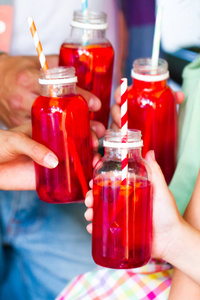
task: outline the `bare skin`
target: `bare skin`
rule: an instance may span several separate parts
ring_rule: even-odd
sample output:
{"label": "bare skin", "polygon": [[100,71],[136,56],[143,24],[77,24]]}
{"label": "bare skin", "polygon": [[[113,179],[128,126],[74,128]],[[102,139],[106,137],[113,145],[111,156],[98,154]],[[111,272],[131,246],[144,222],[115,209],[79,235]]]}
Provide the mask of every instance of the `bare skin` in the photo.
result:
{"label": "bare skin", "polygon": [[[168,188],[163,175],[159,166],[155,160],[154,151],[149,151],[146,156],[146,159],[149,164],[152,171],[153,201],[153,232],[152,257],[161,258],[167,261],[176,267],[188,276],[192,280],[199,284],[200,284],[200,258],[199,254],[200,250],[200,235],[199,231],[187,223],[181,216],[177,208],[175,200],[172,194]],[[85,214],[85,217],[88,221],[92,221],[93,217],[93,199],[92,190],[90,190],[86,196],[85,203],[88,208]],[[92,234],[92,222],[87,227],[88,232]],[[200,188],[200,174],[197,181],[197,184]],[[90,187],[92,188],[92,181]]]}

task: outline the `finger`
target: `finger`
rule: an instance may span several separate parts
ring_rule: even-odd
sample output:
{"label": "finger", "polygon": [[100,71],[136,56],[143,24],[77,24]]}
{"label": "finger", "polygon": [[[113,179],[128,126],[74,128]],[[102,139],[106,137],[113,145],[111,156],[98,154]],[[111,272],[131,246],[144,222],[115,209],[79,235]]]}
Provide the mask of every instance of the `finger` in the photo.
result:
{"label": "finger", "polygon": [[87,101],[88,105],[90,111],[98,111],[101,107],[101,102],[98,97],[97,97],[93,94],[89,92],[78,87],[77,88],[77,92],[82,95],[85,99]]}
{"label": "finger", "polygon": [[98,139],[102,138],[104,136],[105,132],[105,130],[106,130],[104,125],[101,123],[97,121],[92,120],[91,122],[90,120],[90,127],[91,127],[93,131],[95,131],[96,134]]}
{"label": "finger", "polygon": [[93,191],[91,190],[89,190],[86,195],[85,201],[85,205],[89,208],[93,206]]}
{"label": "finger", "polygon": [[18,126],[10,129],[10,131],[17,132],[21,132],[29,136],[30,138],[32,135],[32,131],[31,120],[28,121],[24,124]]}
{"label": "finger", "polygon": [[92,221],[93,219],[93,209],[92,208],[88,208],[85,213],[84,215],[86,220],[88,221]]}
{"label": "finger", "polygon": [[96,134],[92,129],[91,131],[91,137],[92,143],[92,147],[95,151],[98,147],[99,143],[99,141]]}
{"label": "finger", "polygon": [[35,100],[39,95],[39,94],[32,93],[32,92],[25,88],[18,86],[18,87],[15,92],[9,100],[9,104],[11,109],[12,109],[14,118],[15,117],[22,118],[30,117],[31,119],[31,109],[32,105]]}
{"label": "finger", "polygon": [[175,95],[177,103],[180,104],[185,100],[185,96],[183,92],[182,91],[178,91],[174,93],[176,94]]}
{"label": "finger", "polygon": [[6,163],[0,164],[0,189],[5,190],[35,190],[36,186],[34,165],[32,160],[26,156],[21,156],[14,160]]}
{"label": "finger", "polygon": [[59,56],[57,55],[47,55],[46,57],[47,63],[49,68],[57,67],[59,62]]}
{"label": "finger", "polygon": [[113,120],[110,126],[111,129],[118,130],[119,128],[119,127]]}
{"label": "finger", "polygon": [[44,146],[34,141],[30,138],[24,134],[20,132],[19,132],[14,135],[10,136],[8,145],[7,146],[7,151],[9,155],[10,153],[10,160],[20,154],[26,155],[30,157],[36,162],[41,165],[48,168],[55,168],[58,164],[58,159],[56,155],[50,150]]}
{"label": "finger", "polygon": [[93,159],[93,163],[92,161],[93,169],[97,163],[101,158],[101,155],[99,153],[95,153]]}
{"label": "finger", "polygon": [[93,186],[93,180],[90,180],[89,185],[89,186],[92,190]]}
{"label": "finger", "polygon": [[155,159],[155,155],[153,150],[149,150],[151,151],[148,151],[145,157],[146,161],[148,162],[150,167],[152,171],[152,182],[155,188],[158,188],[160,190],[168,189],[168,187],[166,183],[165,179],[160,167],[156,161]]}
{"label": "finger", "polygon": [[121,88],[119,85],[116,90],[114,95],[115,101],[119,106],[121,102]]}
{"label": "finger", "polygon": [[110,110],[112,118],[115,124],[116,123],[120,129],[121,123],[121,110],[119,105],[115,104],[111,107],[111,110]]}
{"label": "finger", "polygon": [[40,89],[38,80],[39,78],[40,72],[39,70],[40,68],[37,69],[36,67],[31,67],[26,69],[25,69],[19,72],[17,76],[17,83],[29,91],[37,95],[41,94],[40,93]]}
{"label": "finger", "polygon": [[92,234],[92,227],[93,229],[92,224],[91,222],[90,224],[88,224],[86,228],[88,232],[88,233]]}

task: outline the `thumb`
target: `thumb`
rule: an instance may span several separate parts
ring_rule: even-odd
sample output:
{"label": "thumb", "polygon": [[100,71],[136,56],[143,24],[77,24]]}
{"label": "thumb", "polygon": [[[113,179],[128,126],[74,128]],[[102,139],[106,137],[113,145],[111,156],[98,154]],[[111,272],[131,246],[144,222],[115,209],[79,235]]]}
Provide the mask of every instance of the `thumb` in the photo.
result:
{"label": "thumb", "polygon": [[89,109],[91,112],[96,111],[98,111],[101,107],[101,102],[98,97],[97,97],[93,94],[85,90],[78,87],[77,88],[77,92],[83,96],[87,102],[88,104]]}
{"label": "thumb", "polygon": [[47,63],[49,68],[53,68],[58,66],[59,56],[57,55],[48,55],[47,57],[46,55]]}
{"label": "thumb", "polygon": [[49,168],[55,168],[58,164],[58,159],[56,155],[50,150],[41,144],[40,144],[33,140],[23,133],[21,132],[15,132],[13,136],[13,133],[8,136],[8,141],[6,144],[6,149],[5,149],[7,154],[4,158],[3,162],[15,159],[18,155],[24,155],[28,156],[34,160],[34,161],[43,166]]}
{"label": "thumb", "polygon": [[145,159],[148,163],[151,169],[152,173],[152,180],[153,188],[157,191],[161,192],[165,190],[169,191],[168,187],[161,169],[157,162],[156,162],[155,158],[155,154],[153,150],[149,150],[151,151],[148,151],[145,157]]}

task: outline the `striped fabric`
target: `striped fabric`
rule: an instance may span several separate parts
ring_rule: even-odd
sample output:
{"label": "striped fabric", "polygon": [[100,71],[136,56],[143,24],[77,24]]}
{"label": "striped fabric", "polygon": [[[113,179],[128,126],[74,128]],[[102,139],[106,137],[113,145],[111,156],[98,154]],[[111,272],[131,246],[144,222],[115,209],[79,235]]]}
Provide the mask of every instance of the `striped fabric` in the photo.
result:
{"label": "striped fabric", "polygon": [[145,266],[137,269],[117,270],[102,268],[80,275],[70,282],[56,299],[57,300],[127,300],[154,300],[152,299],[161,300],[167,300],[168,298],[170,288],[172,272],[172,267],[167,263],[157,260],[152,260]]}

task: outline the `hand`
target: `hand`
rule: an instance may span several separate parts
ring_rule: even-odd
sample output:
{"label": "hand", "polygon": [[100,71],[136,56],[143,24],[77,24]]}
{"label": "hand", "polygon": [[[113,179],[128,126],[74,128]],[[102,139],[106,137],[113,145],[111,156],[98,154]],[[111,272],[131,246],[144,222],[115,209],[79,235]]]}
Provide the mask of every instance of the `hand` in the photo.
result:
{"label": "hand", "polygon": [[[92,139],[92,146],[95,153],[97,152],[99,143],[99,139],[103,137],[105,133],[105,129],[106,130],[103,124],[97,121],[92,120],[91,119],[90,124]],[[78,87],[77,88],[77,92],[83,96],[87,102],[88,104],[89,110],[92,112],[98,111],[101,107],[101,102],[98,97],[91,93]]]}
{"label": "hand", "polygon": [[[167,252],[170,247],[173,247],[173,243],[176,243],[177,236],[180,228],[183,222],[182,218],[178,211],[174,198],[172,194],[168,188],[163,175],[159,166],[155,160],[154,153],[153,151],[149,151],[146,156],[146,159],[149,164],[152,171],[153,200],[153,232],[152,255],[155,257],[165,259],[167,256]],[[85,204],[88,208],[85,214],[86,221],[92,221],[93,217],[93,200],[92,189],[86,195]],[[92,234],[92,222],[87,227],[88,232]],[[92,188],[92,182],[90,182],[90,187]]]}
{"label": "hand", "polygon": [[173,243],[176,244],[176,240],[179,235],[178,233],[181,227],[184,222],[179,212],[173,195],[169,189],[167,185],[161,170],[155,159],[154,151],[148,151],[145,158],[151,168],[152,174],[153,201],[153,231],[152,252],[152,256],[159,258],[166,259],[168,252],[170,247],[173,247]]}
{"label": "hand", "polygon": [[[0,117],[4,124],[9,128],[22,124],[30,120],[31,116],[31,108],[32,104],[39,94],[40,93],[38,80],[39,76],[40,64],[37,56],[10,56],[5,54],[0,56],[0,83],[1,81],[0,90]],[[47,60],[49,67],[54,67],[58,65],[58,56],[47,56]]]}
{"label": "hand", "polygon": [[[31,117],[31,106],[40,93],[39,82],[38,84],[40,64],[37,56],[10,56],[5,54],[0,56],[0,79],[1,83],[0,90],[0,117],[6,126],[10,128],[30,121]],[[87,91],[77,88],[77,92],[81,94],[87,101],[90,111],[96,111],[100,109],[101,103],[97,97]],[[98,146],[98,138],[101,138],[105,132],[104,126],[98,122],[92,121],[91,123],[93,146],[96,150]],[[49,68],[57,67],[58,63],[58,56],[54,55],[46,56],[46,57]]]}
{"label": "hand", "polygon": [[0,145],[1,143],[0,151],[0,189],[7,190],[35,190],[36,185],[35,180],[35,174],[33,161],[34,161],[43,166],[49,168],[53,168],[57,166],[58,162],[58,158],[52,151],[48,149],[44,146],[34,141],[29,137],[31,134],[31,123],[27,124],[11,130],[0,130]]}
{"label": "hand", "polygon": [[[113,129],[119,129],[121,126],[121,112],[120,108],[121,98],[121,88],[120,86],[116,89],[115,94],[115,96],[114,96],[116,103],[112,105],[111,110],[111,116],[113,120],[110,127]],[[175,92],[175,96],[176,98],[177,104],[181,104],[184,100],[184,95],[182,91],[177,91],[179,92]]]}

